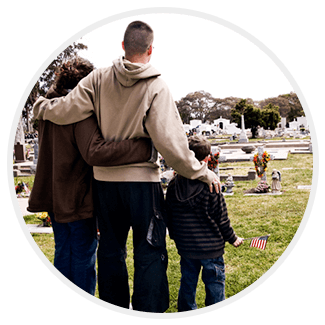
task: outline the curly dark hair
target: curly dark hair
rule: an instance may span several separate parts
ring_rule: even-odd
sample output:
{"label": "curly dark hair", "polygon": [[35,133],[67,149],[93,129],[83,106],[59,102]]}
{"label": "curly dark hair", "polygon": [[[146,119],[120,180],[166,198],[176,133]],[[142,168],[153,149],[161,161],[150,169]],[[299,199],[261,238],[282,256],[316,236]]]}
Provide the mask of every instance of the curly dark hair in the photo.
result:
{"label": "curly dark hair", "polygon": [[74,59],[64,62],[56,73],[56,78],[54,82],[54,88],[58,93],[62,93],[64,89],[74,89],[78,82],[82,79],[95,69],[94,65],[86,59],[79,57],[74,58]]}

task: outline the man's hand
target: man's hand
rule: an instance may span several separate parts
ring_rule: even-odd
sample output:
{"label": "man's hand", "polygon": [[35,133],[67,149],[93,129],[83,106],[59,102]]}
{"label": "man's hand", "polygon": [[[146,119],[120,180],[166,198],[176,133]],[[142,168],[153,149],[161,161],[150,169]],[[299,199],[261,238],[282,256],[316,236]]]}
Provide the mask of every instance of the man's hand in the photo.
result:
{"label": "man's hand", "polygon": [[237,237],[236,241],[232,244],[233,246],[237,248],[238,247],[243,243],[243,238]]}
{"label": "man's hand", "polygon": [[220,193],[218,192],[221,191],[221,184],[218,178],[216,177],[213,181],[209,186],[211,194],[212,192],[213,194],[213,188],[215,189],[216,193]]}

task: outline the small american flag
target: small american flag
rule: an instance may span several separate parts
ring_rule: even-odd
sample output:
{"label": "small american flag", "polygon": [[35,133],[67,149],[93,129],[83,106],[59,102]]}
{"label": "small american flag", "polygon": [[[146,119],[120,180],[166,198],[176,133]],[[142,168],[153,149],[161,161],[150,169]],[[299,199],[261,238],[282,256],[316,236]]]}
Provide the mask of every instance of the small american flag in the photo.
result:
{"label": "small american flag", "polygon": [[26,183],[22,182],[23,184],[24,189],[27,195],[31,194],[30,193],[30,191]]}
{"label": "small american flag", "polygon": [[259,248],[263,250],[265,249],[268,238],[271,235],[267,235],[265,236],[264,236],[253,238],[251,242],[250,247],[254,247]]}

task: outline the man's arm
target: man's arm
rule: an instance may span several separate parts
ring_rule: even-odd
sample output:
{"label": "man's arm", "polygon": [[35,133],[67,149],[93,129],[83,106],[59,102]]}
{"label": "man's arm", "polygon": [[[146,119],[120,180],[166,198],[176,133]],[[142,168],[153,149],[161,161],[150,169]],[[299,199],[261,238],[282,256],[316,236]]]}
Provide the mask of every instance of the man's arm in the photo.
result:
{"label": "man's arm", "polygon": [[90,73],[87,77],[83,78],[78,84],[67,96],[63,97],[48,99],[41,96],[35,103],[33,109],[34,117],[37,119],[41,119],[48,120],[59,125],[66,125],[81,121],[92,115],[94,111],[94,107],[93,103],[95,97],[94,74]]}
{"label": "man's arm", "polygon": [[153,101],[145,122],[145,126],[156,148],[164,158],[169,166],[171,166],[176,172],[185,177],[191,179],[197,179],[207,183],[210,187],[210,191],[213,190],[211,186],[213,182],[218,182],[215,187],[218,193],[220,187],[220,183],[215,173],[208,169],[206,164],[198,161],[195,157],[194,152],[190,151],[188,146],[188,142],[178,110],[172,97],[166,85],[161,79],[157,79],[155,82],[160,83],[158,92],[153,95]]}
{"label": "man's arm", "polygon": [[151,139],[147,138],[124,140],[119,142],[107,141],[103,138],[94,115],[80,122],[76,123],[74,132],[78,148],[84,160],[91,166],[115,166],[122,165],[145,162],[149,160],[151,156],[152,146]]}

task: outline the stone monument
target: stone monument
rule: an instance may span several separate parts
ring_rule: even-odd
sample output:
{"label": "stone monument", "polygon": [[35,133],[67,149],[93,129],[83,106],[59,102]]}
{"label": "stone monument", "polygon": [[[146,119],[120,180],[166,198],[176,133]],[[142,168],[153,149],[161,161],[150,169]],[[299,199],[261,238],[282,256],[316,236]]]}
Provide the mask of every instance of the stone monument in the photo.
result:
{"label": "stone monument", "polygon": [[[267,180],[266,173],[263,166],[260,163],[259,170],[261,174],[262,172],[261,180],[266,182]],[[262,146],[258,147],[258,155],[259,161],[262,161],[264,150],[264,148],[265,147]]]}
{"label": "stone monument", "polygon": [[23,162],[26,160],[25,153],[25,139],[24,135],[23,126],[22,117],[20,116],[16,132],[14,145],[15,157],[15,161],[16,163]]}
{"label": "stone monument", "polygon": [[225,185],[226,189],[227,187],[226,193],[233,193],[232,189],[235,185],[233,181],[233,176],[232,178],[231,174],[228,174],[228,176],[224,185]]}
{"label": "stone monument", "polygon": [[244,116],[245,115],[241,115],[241,131],[240,136],[238,142],[241,143],[248,142],[248,139],[245,131]]}
{"label": "stone monument", "polygon": [[33,146],[34,152],[34,156],[33,163],[30,167],[30,169],[32,173],[36,173],[37,164],[38,160],[38,153],[39,151],[38,138],[35,138],[34,141],[34,148]]}
{"label": "stone monument", "polygon": [[281,174],[278,170],[274,169],[273,168],[272,175],[272,183],[271,185],[272,193],[280,193],[281,187]]}

